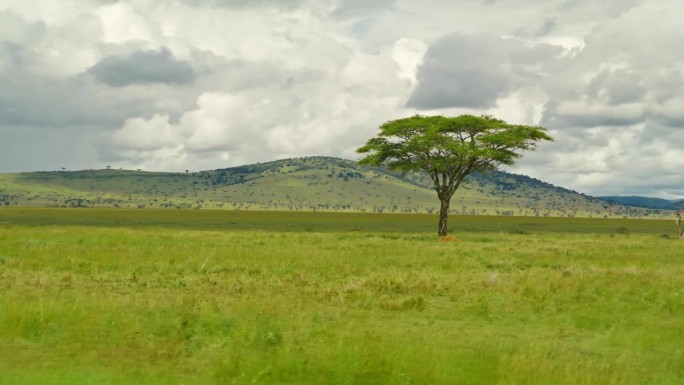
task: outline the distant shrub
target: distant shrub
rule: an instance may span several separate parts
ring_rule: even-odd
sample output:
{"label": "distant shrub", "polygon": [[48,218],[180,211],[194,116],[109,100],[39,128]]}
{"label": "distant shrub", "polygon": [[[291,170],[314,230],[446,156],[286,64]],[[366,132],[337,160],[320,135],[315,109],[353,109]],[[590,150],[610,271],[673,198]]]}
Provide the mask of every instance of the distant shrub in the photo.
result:
{"label": "distant shrub", "polygon": [[618,234],[627,235],[631,234],[628,228],[623,226],[624,227],[619,227],[616,231]]}

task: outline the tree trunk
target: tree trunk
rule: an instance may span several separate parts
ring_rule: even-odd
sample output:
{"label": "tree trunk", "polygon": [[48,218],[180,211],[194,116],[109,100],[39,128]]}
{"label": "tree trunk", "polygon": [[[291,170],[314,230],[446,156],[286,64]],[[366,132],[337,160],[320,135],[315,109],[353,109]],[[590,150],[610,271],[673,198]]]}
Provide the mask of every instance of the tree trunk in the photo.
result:
{"label": "tree trunk", "polygon": [[438,230],[438,236],[446,236],[448,229],[448,214],[450,203],[450,199],[440,199],[441,203]]}

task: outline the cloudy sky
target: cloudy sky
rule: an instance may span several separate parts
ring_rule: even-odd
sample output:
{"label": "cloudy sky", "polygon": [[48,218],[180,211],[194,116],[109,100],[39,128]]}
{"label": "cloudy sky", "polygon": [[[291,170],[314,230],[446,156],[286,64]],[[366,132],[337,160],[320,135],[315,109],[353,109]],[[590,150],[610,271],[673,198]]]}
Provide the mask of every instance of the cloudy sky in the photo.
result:
{"label": "cloudy sky", "polygon": [[0,0],[0,172],[113,167],[165,171],[213,169],[303,155],[325,155],[356,159],[355,149],[376,133],[382,122],[415,114],[491,114],[514,123],[542,125],[557,139],[528,154],[513,171],[592,195],[633,194],[684,199],[684,11],[676,0],[188,0]]}

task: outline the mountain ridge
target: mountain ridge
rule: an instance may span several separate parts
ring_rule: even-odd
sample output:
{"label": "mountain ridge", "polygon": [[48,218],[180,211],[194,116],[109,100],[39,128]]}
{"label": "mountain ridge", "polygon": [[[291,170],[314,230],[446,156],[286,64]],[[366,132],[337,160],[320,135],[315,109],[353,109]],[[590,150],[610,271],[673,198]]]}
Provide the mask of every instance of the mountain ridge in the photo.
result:
{"label": "mountain ridge", "polygon": [[[172,173],[108,169],[73,171],[48,171],[28,173],[0,174],[0,205],[70,207],[209,208],[243,210],[308,210],[409,213],[435,213],[439,203],[429,178],[421,173],[400,174],[381,167],[364,167],[351,160],[318,156],[285,159],[206,171],[179,173]],[[583,194],[526,176],[499,171],[469,175],[452,199],[452,213],[490,215],[643,217],[662,215],[660,209],[631,207]]]}
{"label": "mountain ridge", "polygon": [[604,196],[598,197],[601,199],[623,205],[635,207],[652,208],[668,210],[676,210],[684,206],[684,200],[670,200],[658,198],[628,195],[630,196]]}

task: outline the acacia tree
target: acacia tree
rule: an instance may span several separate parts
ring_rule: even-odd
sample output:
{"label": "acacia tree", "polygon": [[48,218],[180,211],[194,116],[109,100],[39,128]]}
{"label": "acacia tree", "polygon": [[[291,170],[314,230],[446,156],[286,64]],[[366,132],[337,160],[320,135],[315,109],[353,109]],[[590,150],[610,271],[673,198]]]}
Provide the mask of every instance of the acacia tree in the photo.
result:
{"label": "acacia tree", "polygon": [[492,170],[501,165],[512,165],[521,156],[520,152],[535,149],[538,142],[545,140],[553,140],[542,127],[509,124],[502,120],[486,115],[482,116],[464,115],[453,117],[416,115],[412,117],[390,121],[380,126],[380,133],[356,151],[367,155],[358,162],[365,165],[386,165],[391,169],[405,173],[413,171],[422,171],[430,175],[441,204],[438,229],[439,236],[447,235],[448,212],[451,198],[465,177],[473,172]]}
{"label": "acacia tree", "polygon": [[680,239],[684,239],[684,225],[682,222],[682,218],[684,215],[684,207],[680,207],[680,208],[676,213],[675,211],[677,230],[677,237]]}

